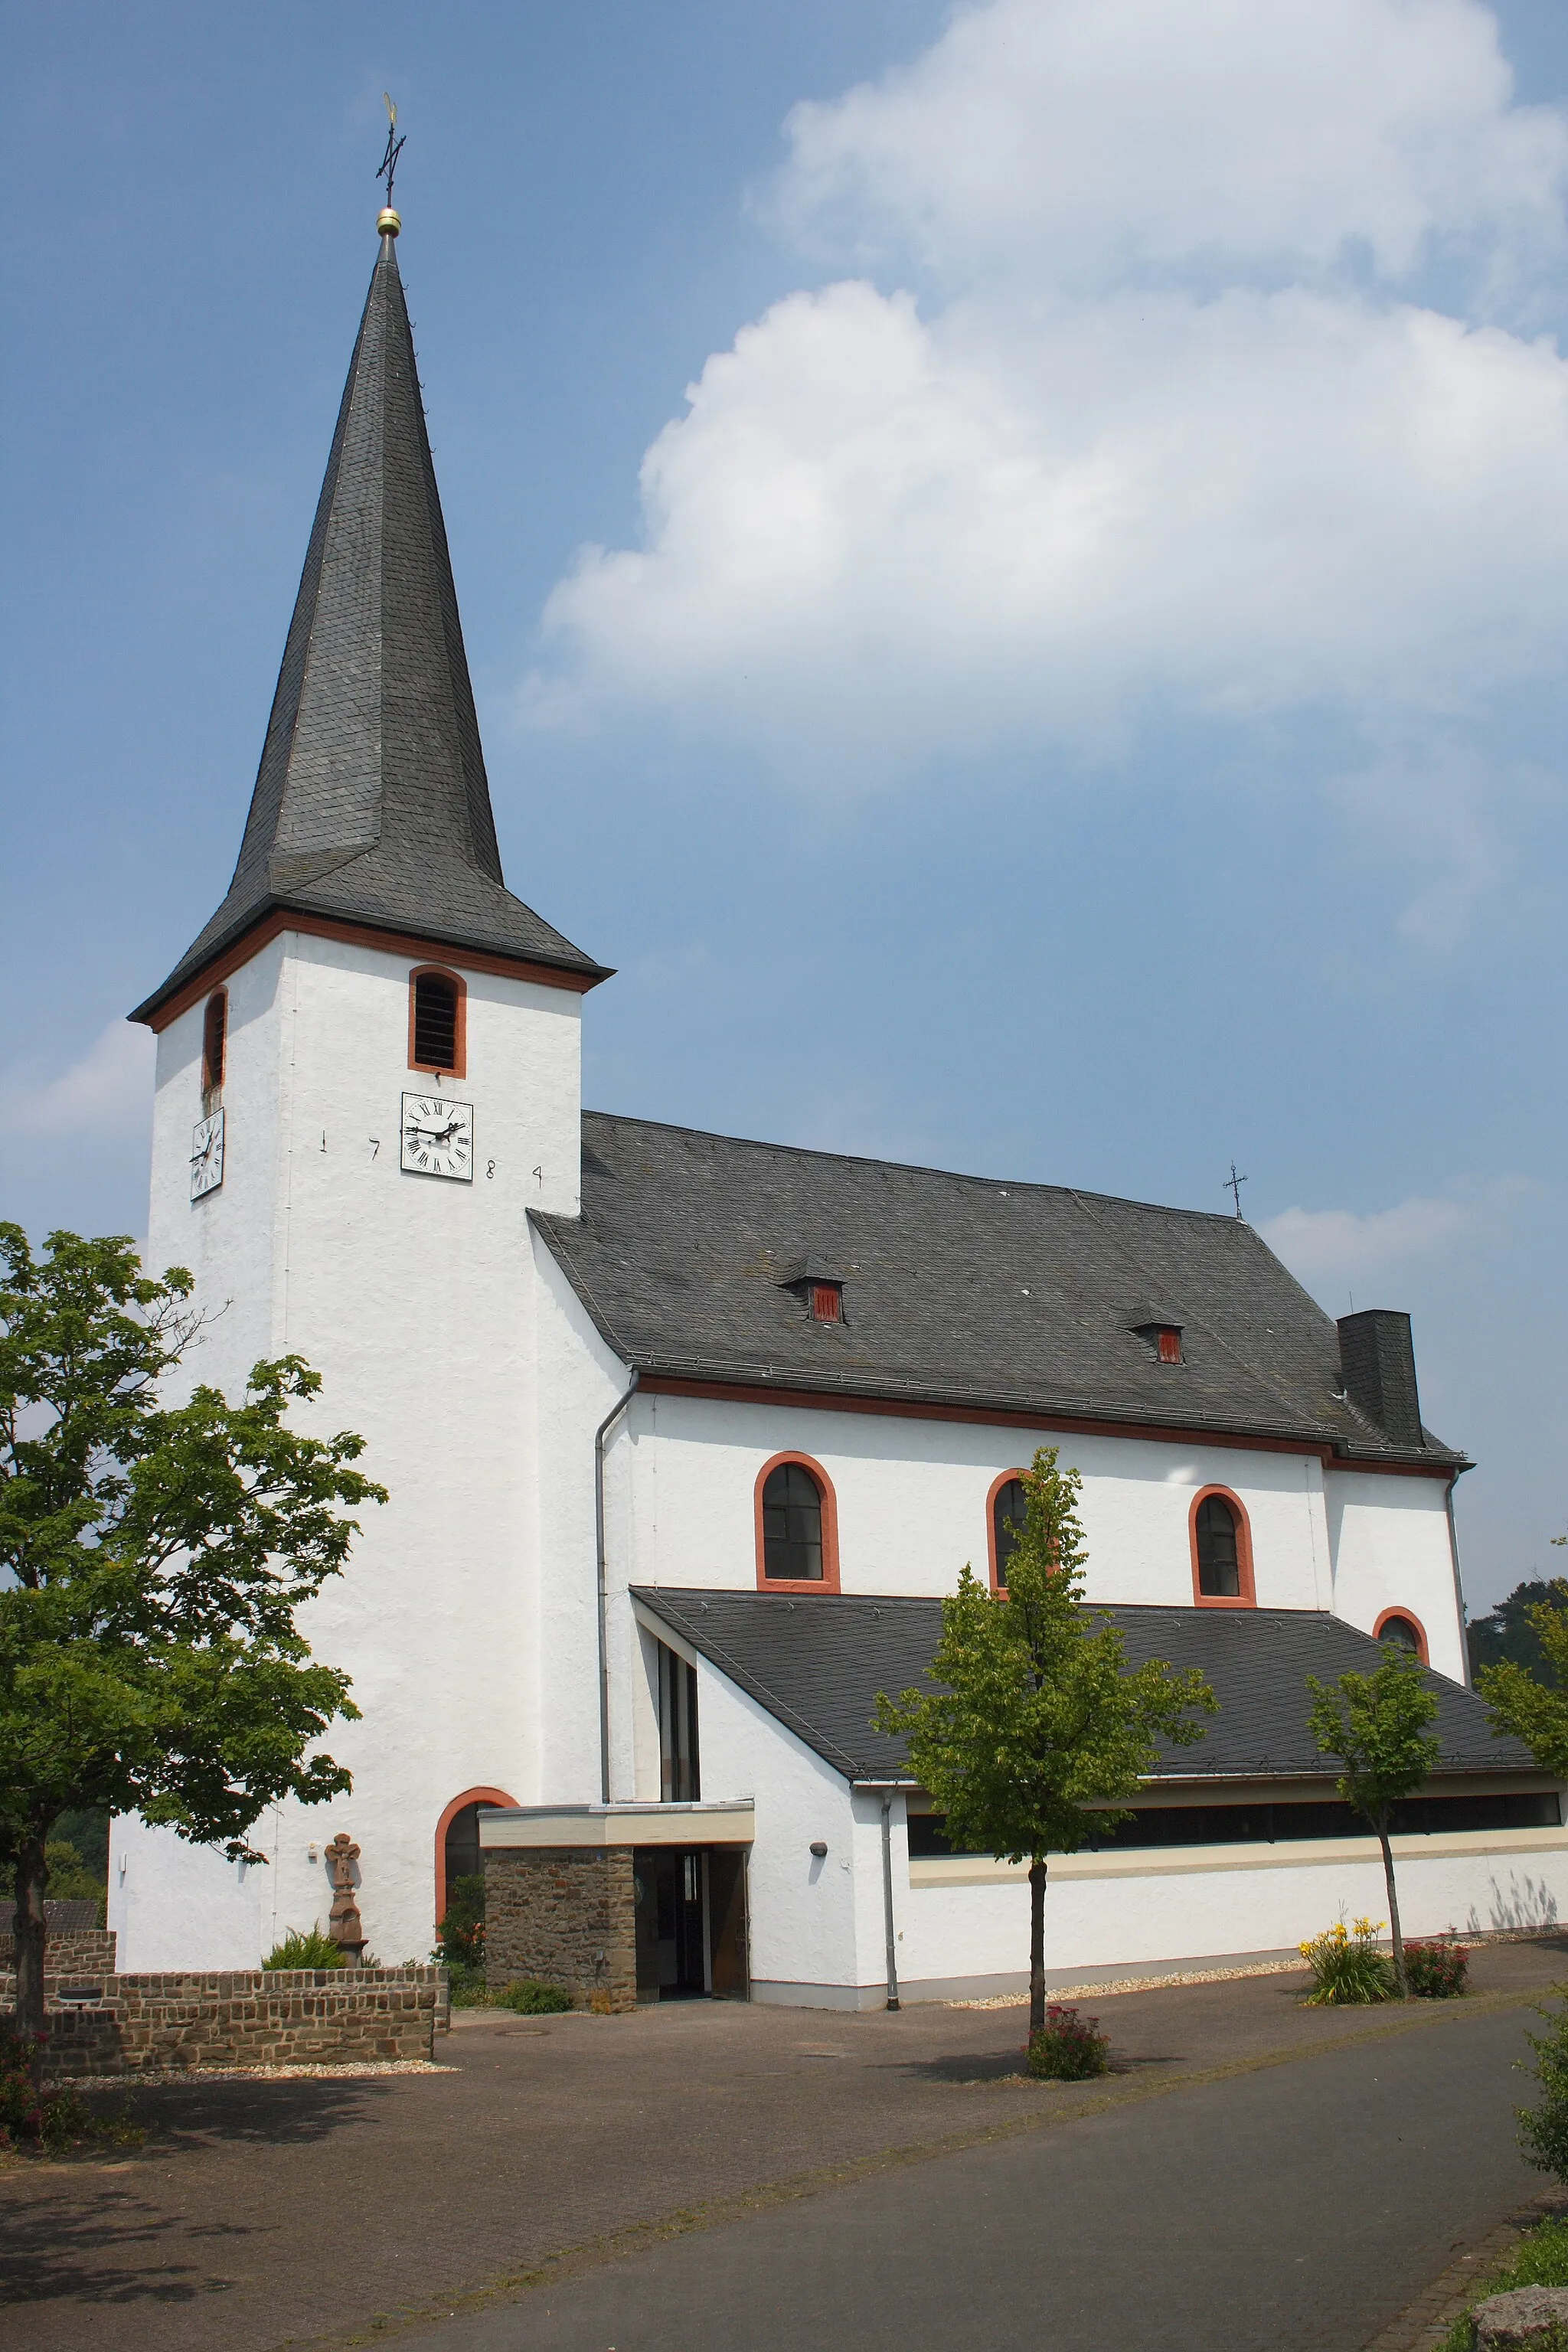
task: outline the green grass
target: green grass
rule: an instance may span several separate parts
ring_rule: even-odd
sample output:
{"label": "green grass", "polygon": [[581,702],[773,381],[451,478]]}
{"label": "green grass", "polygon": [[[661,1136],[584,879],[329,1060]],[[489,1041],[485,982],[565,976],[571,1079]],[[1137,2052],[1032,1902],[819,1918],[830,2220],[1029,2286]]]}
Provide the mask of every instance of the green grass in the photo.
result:
{"label": "green grass", "polygon": [[[1513,2257],[1476,2284],[1470,2306],[1490,2295],[1525,2286],[1568,2287],[1568,2219],[1550,2219],[1539,2223],[1526,2235]],[[1468,2315],[1454,2323],[1438,2352],[1470,2352],[1471,2330]]]}

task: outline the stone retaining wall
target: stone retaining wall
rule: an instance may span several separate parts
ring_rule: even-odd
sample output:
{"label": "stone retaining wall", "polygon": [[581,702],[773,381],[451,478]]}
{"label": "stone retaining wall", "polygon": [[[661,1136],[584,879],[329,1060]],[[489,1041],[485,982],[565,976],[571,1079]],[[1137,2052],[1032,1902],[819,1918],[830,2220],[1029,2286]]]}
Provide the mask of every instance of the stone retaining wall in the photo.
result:
{"label": "stone retaining wall", "polygon": [[447,2020],[447,1979],[439,1967],[404,1967],[388,1969],[199,1971],[103,1977],[100,1999],[47,2008],[46,2074],[53,2078],[219,2065],[261,2069],[286,2064],[432,2058],[436,2025]]}
{"label": "stone retaining wall", "polygon": [[[46,2000],[51,1999],[59,1986],[100,1985],[116,1971],[116,1932],[91,1928],[64,1933],[51,1932],[46,1937],[44,1958]],[[14,2009],[16,1995],[14,1941],[9,1936],[0,1939],[0,2010]]]}
{"label": "stone retaining wall", "polygon": [[597,2007],[617,2011],[636,2009],[637,2000],[632,1848],[486,1848],[484,1855],[486,1891],[486,1969],[488,1984],[498,1989],[519,1978],[534,1978],[565,1988],[578,2007]]}

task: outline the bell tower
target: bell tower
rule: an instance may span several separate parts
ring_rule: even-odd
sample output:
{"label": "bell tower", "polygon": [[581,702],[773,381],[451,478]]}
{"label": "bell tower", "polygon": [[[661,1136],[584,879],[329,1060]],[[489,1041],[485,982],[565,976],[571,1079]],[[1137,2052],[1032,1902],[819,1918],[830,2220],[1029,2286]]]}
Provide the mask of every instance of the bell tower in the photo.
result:
{"label": "bell tower", "polygon": [[315,1603],[305,1629],[317,1655],[349,1671],[363,1721],[334,1727],[326,1745],[354,1774],[353,1794],[308,1812],[286,1807],[251,1832],[272,1865],[247,1872],[134,1822],[117,1825],[111,1897],[123,1967],[251,1965],[282,1928],[326,1918],[332,1895],[319,1854],[340,1830],[358,1842],[365,1934],[386,1959],[429,1949],[436,1826],[455,1796],[482,1787],[529,1802],[537,1783],[536,1734],[519,1679],[537,1628],[537,1541],[531,1475],[534,1296],[528,1212],[579,1213],[582,997],[608,973],[505,887],[397,255],[400,217],[388,207],[331,446],[235,873],[222,904],[165,980],[132,1014],[159,1035],[148,1264],[190,1266],[205,1322],[182,1371],[237,1397],[256,1360],[299,1353],[322,1374],[321,1426],[359,1430],[389,1504],[367,1510],[349,1569]]}

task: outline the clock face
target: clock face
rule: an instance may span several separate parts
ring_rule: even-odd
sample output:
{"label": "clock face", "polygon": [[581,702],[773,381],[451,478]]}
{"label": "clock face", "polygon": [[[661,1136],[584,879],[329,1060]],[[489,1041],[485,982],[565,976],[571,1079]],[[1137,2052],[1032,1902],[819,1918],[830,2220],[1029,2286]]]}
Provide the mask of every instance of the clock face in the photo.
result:
{"label": "clock face", "polygon": [[190,1196],[194,1202],[219,1187],[223,1181],[225,1133],[224,1110],[220,1109],[196,1124],[192,1136]]}
{"label": "clock face", "polygon": [[401,1165],[405,1171],[467,1181],[472,1181],[473,1105],[436,1097],[404,1094],[402,1102]]}

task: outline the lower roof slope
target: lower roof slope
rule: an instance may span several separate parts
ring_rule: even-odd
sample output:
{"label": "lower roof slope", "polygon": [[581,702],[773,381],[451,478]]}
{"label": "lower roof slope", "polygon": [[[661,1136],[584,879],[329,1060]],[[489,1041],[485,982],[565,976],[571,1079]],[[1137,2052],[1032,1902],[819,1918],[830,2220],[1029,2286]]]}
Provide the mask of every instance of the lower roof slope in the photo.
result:
{"label": "lower roof slope", "polygon": [[[1398,1445],[1343,1395],[1338,1329],[1249,1226],[1235,1217],[1160,1207],[1056,1186],[1008,1182],[729,1138],[589,1112],[583,1120],[583,1215],[534,1219],[607,1343],[627,1362],[649,1373],[1286,1439],[1354,1458],[1452,1467],[1464,1459],[1426,1433],[1421,1448]],[[801,1276],[841,1277],[843,1321],[812,1320]],[[1162,1363],[1147,1326],[1181,1326],[1183,1362]]]}
{"label": "lower roof slope", "polygon": [[[909,1777],[902,1745],[871,1728],[877,1694],[922,1686],[942,1631],[942,1600],[923,1597],[790,1596],[755,1591],[635,1587],[633,1596],[846,1778],[872,1780]],[[1156,1776],[1174,1779],[1325,1777],[1332,1772],[1307,1731],[1309,1673],[1329,1681],[1347,1671],[1372,1671],[1384,1655],[1376,1641],[1326,1612],[1111,1605],[1103,1610],[1121,1633],[1130,1666],[1152,1659],[1202,1670],[1220,1704],[1200,1744],[1163,1752]],[[1490,1712],[1476,1695],[1427,1669],[1425,1679],[1437,1696],[1442,1771],[1471,1773],[1532,1769],[1532,1759],[1518,1740],[1492,1736]]]}

